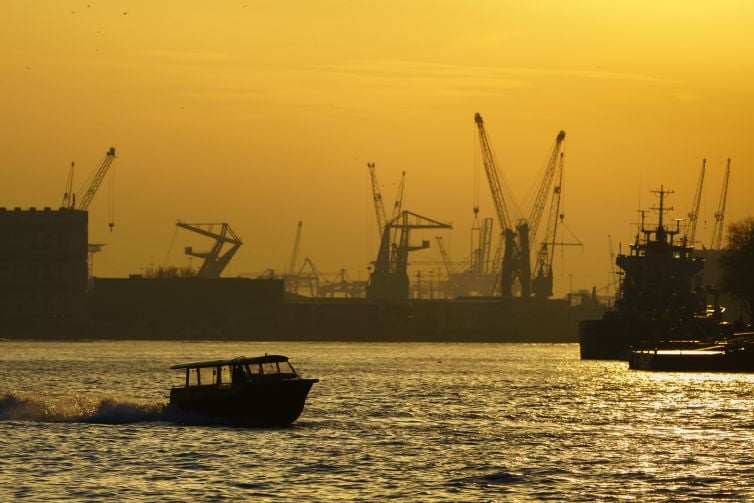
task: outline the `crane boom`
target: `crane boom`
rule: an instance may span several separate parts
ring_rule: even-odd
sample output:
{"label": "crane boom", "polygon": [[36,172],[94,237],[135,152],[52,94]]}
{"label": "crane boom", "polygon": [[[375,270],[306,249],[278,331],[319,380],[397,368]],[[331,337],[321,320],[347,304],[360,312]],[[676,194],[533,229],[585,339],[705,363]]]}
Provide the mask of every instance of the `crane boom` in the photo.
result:
{"label": "crane boom", "polygon": [[71,162],[69,173],[67,178],[66,187],[63,198],[61,204],[61,208],[69,209],[73,209],[75,206],[75,197],[73,193],[74,166],[74,162]]}
{"label": "crane boom", "polygon": [[442,259],[446,272],[447,276],[450,277],[453,273],[453,269],[452,264],[446,249],[444,243],[442,236],[436,236],[435,239],[441,254]]}
{"label": "crane boom", "polygon": [[724,226],[724,219],[726,207],[729,181],[731,159],[728,158],[724,177],[722,190],[717,211],[715,214],[715,225],[713,230],[712,245],[712,249],[721,249]]}
{"label": "crane boom", "polygon": [[291,259],[287,270],[289,276],[293,276],[296,272],[295,268],[300,247],[301,234],[303,221],[299,221],[297,225],[297,229]]}
{"label": "crane boom", "polygon": [[387,220],[382,197],[377,180],[375,168],[375,163],[368,163],[368,167],[370,175],[371,181],[374,204],[378,228],[378,232],[381,238],[387,222]]}
{"label": "crane boom", "polygon": [[[202,278],[219,278],[225,268],[242,244],[241,240],[234,232],[227,223],[191,224],[181,222],[177,222],[177,226],[215,240],[213,247],[209,251],[203,252],[194,251],[192,247],[186,247],[184,252],[188,255],[204,259],[202,264],[195,277]],[[220,232],[215,231],[215,226],[220,226]],[[231,247],[223,251],[224,245],[229,245]]]}
{"label": "crane boom", "polygon": [[390,220],[391,221],[398,217],[402,210],[403,204],[405,181],[405,171],[403,171],[401,177],[396,195]]}
{"label": "crane boom", "polygon": [[562,164],[562,144],[566,134],[562,129],[556,137],[555,143],[548,160],[530,216],[528,220],[529,234],[532,239],[535,238],[541,218],[547,202],[547,198],[558,171]]}
{"label": "crane boom", "polygon": [[483,120],[480,114],[476,112],[475,117],[475,122],[477,126],[482,154],[482,158],[489,185],[499,224],[503,231],[512,229],[513,228],[504,197],[493,155],[491,147],[488,140]]}
{"label": "crane boom", "polygon": [[107,152],[96,171],[90,176],[90,180],[85,185],[85,189],[79,192],[84,191],[84,194],[76,208],[77,209],[83,211],[87,210],[103,180],[115,158],[115,148],[111,147]]}
{"label": "crane boom", "polygon": [[688,215],[689,222],[688,224],[687,241],[692,247],[695,242],[695,236],[700,206],[706,166],[706,158],[703,160],[691,210]]}

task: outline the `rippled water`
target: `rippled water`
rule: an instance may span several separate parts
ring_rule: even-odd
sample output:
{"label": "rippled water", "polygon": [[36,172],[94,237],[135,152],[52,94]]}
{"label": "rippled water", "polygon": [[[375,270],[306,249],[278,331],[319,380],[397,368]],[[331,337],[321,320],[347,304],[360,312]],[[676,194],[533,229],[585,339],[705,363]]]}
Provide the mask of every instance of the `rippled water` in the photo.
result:
{"label": "rippled water", "polygon": [[[754,413],[754,376],[715,374],[658,374],[628,371],[624,362],[580,362],[576,345],[460,344],[85,342],[65,343],[0,341],[0,500],[25,497],[34,501],[71,499],[184,500],[382,500],[394,498],[412,501],[610,500],[754,500]],[[266,353],[286,353],[304,377],[318,377],[301,418],[289,429],[255,429],[197,425],[163,411],[169,389],[181,376],[167,367],[178,362]]]}

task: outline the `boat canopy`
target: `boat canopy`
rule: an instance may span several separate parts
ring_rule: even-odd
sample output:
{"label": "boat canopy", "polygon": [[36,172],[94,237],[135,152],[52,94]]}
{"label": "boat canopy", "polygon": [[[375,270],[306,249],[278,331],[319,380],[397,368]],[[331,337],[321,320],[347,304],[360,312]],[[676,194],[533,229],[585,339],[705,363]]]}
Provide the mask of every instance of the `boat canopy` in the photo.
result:
{"label": "boat canopy", "polygon": [[200,368],[215,367],[238,364],[255,364],[272,363],[287,362],[289,358],[282,355],[266,355],[258,357],[248,357],[240,356],[232,359],[222,360],[207,361],[188,363],[174,365],[169,368],[173,369]]}

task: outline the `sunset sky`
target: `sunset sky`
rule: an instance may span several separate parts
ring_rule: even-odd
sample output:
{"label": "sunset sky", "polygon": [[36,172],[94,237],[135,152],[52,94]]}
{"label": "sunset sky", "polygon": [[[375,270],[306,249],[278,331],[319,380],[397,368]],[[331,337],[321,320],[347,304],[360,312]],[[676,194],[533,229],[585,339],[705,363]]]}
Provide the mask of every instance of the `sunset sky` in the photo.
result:
{"label": "sunset sky", "polygon": [[[189,264],[182,247],[209,248],[209,241],[175,229],[175,222],[228,222],[245,243],[230,266],[230,276],[284,268],[290,258],[297,221],[304,220],[300,260],[308,256],[325,273],[346,268],[352,277],[364,279],[378,247],[367,164],[374,161],[389,206],[402,171],[406,171],[406,209],[453,224],[455,231],[443,233],[452,259],[462,261],[470,252],[474,175],[480,152],[473,114],[482,114],[502,172],[522,204],[532,188],[559,129],[567,131],[563,209],[566,223],[585,247],[558,252],[555,268],[556,293],[607,284],[609,267],[608,235],[625,250],[635,233],[637,210],[657,203],[649,191],[662,185],[675,191],[670,201],[678,218],[688,214],[703,157],[709,162],[697,236],[709,247],[727,157],[733,158],[726,222],[754,215],[754,85],[754,3],[747,1],[428,1],[128,1],[0,0],[2,58],[0,62],[0,166],[0,207],[60,206],[70,163],[75,160],[77,189],[112,145],[119,156],[90,209],[90,241],[107,244],[95,260],[96,276],[125,276],[151,266]],[[424,270],[441,268],[436,248],[412,255]],[[481,179],[480,216],[495,216],[486,180]],[[115,199],[115,229],[108,232],[111,180]],[[414,240],[434,239],[434,232],[414,236]]]}

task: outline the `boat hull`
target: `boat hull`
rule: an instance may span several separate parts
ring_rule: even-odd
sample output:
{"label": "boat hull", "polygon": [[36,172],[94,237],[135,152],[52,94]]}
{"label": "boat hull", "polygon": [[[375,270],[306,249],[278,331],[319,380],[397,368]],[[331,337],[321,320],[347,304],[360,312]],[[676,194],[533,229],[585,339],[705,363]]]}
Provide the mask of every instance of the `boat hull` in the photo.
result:
{"label": "boat hull", "polygon": [[170,406],[202,416],[224,419],[229,422],[252,426],[287,426],[294,422],[302,413],[308,393],[317,379],[287,379],[289,380],[252,382],[239,387],[220,387],[216,385],[179,388],[172,388],[170,396]]}
{"label": "boat hull", "polygon": [[710,353],[698,351],[659,352],[645,351],[635,351],[630,354],[629,361],[629,368],[635,370],[671,372],[712,372],[749,373],[754,372],[754,349],[747,348],[728,352],[714,352]]}

